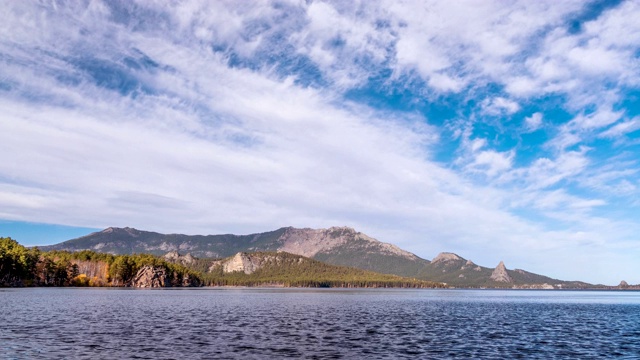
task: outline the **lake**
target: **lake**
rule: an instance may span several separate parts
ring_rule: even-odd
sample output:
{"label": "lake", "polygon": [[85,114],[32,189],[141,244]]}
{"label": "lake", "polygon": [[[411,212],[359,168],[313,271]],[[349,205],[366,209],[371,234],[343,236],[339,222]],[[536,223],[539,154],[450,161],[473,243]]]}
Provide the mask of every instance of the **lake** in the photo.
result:
{"label": "lake", "polygon": [[0,289],[0,359],[45,358],[136,359],[255,359],[274,358],[341,359],[466,358],[500,359],[515,358],[578,358],[583,359],[609,357],[640,358],[640,292],[588,291],[455,290],[353,289],[298,289],[216,288],[151,290],[78,288],[26,288],[22,289]]}

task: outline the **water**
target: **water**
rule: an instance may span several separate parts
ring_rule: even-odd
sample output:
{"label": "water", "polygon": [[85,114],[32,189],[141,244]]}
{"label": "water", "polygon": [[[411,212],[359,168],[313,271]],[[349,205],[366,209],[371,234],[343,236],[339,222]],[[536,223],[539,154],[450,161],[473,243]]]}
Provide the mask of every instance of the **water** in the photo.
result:
{"label": "water", "polygon": [[33,358],[140,359],[245,359],[284,358],[333,359],[472,358],[496,359],[519,358],[640,358],[640,292],[622,292],[447,290],[245,289],[184,289],[162,290],[43,288],[26,289],[0,289],[0,358],[13,359]]}

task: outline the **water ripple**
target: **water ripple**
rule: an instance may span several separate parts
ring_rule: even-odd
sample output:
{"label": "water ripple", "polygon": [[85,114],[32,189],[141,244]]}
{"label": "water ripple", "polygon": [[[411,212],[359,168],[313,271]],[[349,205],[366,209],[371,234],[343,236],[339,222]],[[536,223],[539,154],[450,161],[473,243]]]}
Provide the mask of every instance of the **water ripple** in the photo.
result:
{"label": "water ripple", "polygon": [[567,358],[595,359],[605,357],[637,358],[640,353],[640,293],[620,295],[605,293],[443,291],[439,290],[340,290],[206,289],[147,291],[115,289],[38,289],[0,290],[0,358],[159,359],[211,358],[226,359],[300,358],[313,359],[348,359],[481,358],[485,359],[528,358],[548,359]]}

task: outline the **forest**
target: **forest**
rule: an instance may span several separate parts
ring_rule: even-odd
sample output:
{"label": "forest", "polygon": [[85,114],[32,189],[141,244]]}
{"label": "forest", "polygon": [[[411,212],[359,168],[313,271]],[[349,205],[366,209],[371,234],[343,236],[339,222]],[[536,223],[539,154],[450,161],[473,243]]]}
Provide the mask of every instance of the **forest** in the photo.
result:
{"label": "forest", "polygon": [[210,271],[202,275],[205,284],[212,286],[272,286],[295,287],[331,287],[360,288],[428,288],[445,287],[443,283],[415,279],[388,274],[383,274],[351,267],[331,265],[312,259],[284,252],[251,252],[251,256],[264,264],[250,275],[243,272],[224,272],[222,266],[213,266]]}
{"label": "forest", "polygon": [[0,286],[129,286],[132,279],[142,267],[149,266],[164,269],[167,273],[180,278],[186,275],[195,279],[200,279],[199,273],[181,265],[170,263],[160,258],[146,254],[122,255],[115,255],[84,250],[79,252],[57,251],[42,252],[37,247],[31,248],[24,247],[15,240],[2,237],[0,241]]}

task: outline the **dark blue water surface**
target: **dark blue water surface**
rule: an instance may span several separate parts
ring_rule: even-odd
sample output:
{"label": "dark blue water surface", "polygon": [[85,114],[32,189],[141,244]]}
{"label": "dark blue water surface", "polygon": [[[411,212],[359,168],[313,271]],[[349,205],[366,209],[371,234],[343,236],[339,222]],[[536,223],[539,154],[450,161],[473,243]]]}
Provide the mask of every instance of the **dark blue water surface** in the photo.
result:
{"label": "dark blue water surface", "polygon": [[487,359],[535,358],[542,359],[565,358],[583,359],[608,357],[640,358],[640,292],[443,290],[248,289],[185,289],[163,290],[42,288],[0,289],[0,358],[15,359],[31,358],[144,359],[256,359],[288,357],[314,359],[482,358]]}

